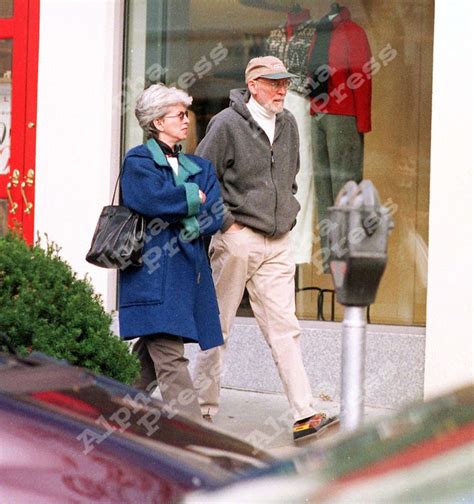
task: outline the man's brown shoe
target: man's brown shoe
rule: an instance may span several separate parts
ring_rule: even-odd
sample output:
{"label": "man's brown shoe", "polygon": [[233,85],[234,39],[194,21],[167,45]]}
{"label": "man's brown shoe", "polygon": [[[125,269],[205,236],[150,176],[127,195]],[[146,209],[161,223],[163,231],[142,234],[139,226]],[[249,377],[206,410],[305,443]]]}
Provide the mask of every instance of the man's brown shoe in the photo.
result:
{"label": "man's brown shoe", "polygon": [[293,439],[295,441],[315,435],[320,435],[323,431],[339,422],[339,416],[326,417],[328,416],[323,413],[318,413],[305,419],[300,420],[294,423],[293,428]]}

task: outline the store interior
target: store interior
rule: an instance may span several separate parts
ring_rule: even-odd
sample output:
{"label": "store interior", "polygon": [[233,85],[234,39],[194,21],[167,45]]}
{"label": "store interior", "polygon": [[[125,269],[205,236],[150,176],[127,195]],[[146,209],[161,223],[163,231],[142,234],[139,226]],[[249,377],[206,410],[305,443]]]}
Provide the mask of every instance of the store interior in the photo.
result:
{"label": "store interior", "polygon": [[[145,85],[159,81],[185,88],[193,97],[193,129],[185,149],[191,153],[204,134],[209,120],[229,103],[229,89],[244,87],[244,68],[251,57],[267,54],[270,35],[286,29],[289,45],[301,21],[310,29],[329,13],[339,14],[345,10],[366,35],[372,57],[370,66],[371,94],[370,105],[371,129],[363,134],[363,178],[371,180],[378,190],[381,203],[390,209],[396,226],[389,239],[388,262],[375,302],[370,308],[370,323],[423,326],[426,322],[426,308],[432,70],[434,2],[430,0],[347,0],[340,4],[326,0],[293,2],[282,0],[175,0],[163,3],[149,2],[140,8],[130,1],[126,65],[128,78],[140,68],[145,74]],[[299,188],[310,203],[305,206],[304,226],[295,242],[297,265],[296,313],[300,319],[342,320],[343,308],[336,303],[332,314],[332,277],[324,269],[319,233],[317,209],[313,175],[318,169],[313,160],[305,158]],[[311,150],[311,137],[302,124],[300,140],[302,147]],[[301,255],[297,249],[302,240],[310,244],[310,250]],[[284,63],[292,66],[291,51],[281,53]],[[129,130],[137,131],[132,115],[126,116]],[[241,314],[247,314],[249,309],[244,300]],[[162,71],[156,72],[158,62]]]}

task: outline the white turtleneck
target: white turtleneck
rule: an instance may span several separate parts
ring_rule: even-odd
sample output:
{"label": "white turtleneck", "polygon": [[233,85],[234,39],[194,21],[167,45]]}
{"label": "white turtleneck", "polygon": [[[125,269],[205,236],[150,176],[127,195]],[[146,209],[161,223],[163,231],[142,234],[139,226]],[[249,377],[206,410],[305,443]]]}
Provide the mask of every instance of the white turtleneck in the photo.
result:
{"label": "white turtleneck", "polygon": [[273,144],[275,130],[276,114],[269,112],[252,97],[251,96],[248,102],[247,101],[247,106],[252,117],[257,123],[264,131],[268,137],[271,144]]}

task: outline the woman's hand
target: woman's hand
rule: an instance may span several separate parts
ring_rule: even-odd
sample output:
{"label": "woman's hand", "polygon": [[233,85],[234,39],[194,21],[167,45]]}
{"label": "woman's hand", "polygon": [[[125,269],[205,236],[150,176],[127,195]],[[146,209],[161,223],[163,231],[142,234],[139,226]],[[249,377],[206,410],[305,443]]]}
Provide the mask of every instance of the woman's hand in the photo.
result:
{"label": "woman's hand", "polygon": [[205,193],[200,190],[199,191],[199,195],[201,202],[201,204],[204,204],[206,200],[206,196]]}

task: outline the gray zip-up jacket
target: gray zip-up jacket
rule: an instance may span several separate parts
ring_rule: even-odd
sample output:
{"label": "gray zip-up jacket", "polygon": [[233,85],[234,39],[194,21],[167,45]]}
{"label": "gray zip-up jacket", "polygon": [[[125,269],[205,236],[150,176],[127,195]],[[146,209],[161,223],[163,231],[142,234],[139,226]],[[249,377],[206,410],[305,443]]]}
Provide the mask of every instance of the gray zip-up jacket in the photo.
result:
{"label": "gray zip-up jacket", "polygon": [[237,222],[250,227],[268,236],[278,236],[287,232],[294,226],[300,206],[294,195],[297,189],[295,178],[299,168],[299,136],[296,122],[292,114],[286,110],[276,115],[275,135],[272,145],[266,134],[253,119],[246,104],[250,96],[247,89],[235,89],[230,92],[230,106],[213,117],[208,126],[206,134],[195,153],[211,161],[216,168],[226,209],[222,231],[227,230],[233,222]]}

